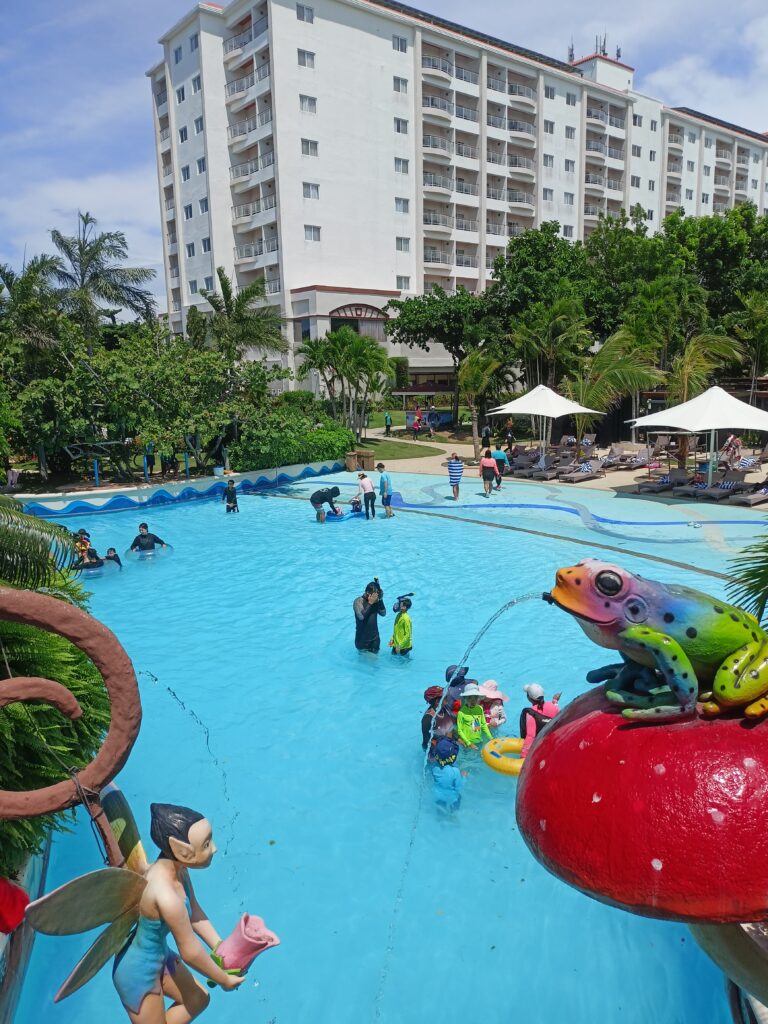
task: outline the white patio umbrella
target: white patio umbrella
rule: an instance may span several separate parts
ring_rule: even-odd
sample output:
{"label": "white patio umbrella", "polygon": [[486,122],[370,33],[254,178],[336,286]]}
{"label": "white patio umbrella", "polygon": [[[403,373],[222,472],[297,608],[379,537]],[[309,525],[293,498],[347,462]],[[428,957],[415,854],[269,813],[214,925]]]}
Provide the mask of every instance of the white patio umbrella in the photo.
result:
{"label": "white patio umbrella", "polygon": [[489,411],[488,415],[526,415],[554,420],[561,417],[584,413],[596,415],[605,415],[563,397],[544,385],[538,385],[528,393],[503,405]]}
{"label": "white patio umbrella", "polygon": [[716,431],[721,430],[744,430],[768,432],[768,413],[735,398],[718,386],[713,386],[701,395],[678,405],[631,421],[635,427],[668,427],[691,433],[710,433],[710,452],[708,480],[711,485],[714,464],[716,459]]}

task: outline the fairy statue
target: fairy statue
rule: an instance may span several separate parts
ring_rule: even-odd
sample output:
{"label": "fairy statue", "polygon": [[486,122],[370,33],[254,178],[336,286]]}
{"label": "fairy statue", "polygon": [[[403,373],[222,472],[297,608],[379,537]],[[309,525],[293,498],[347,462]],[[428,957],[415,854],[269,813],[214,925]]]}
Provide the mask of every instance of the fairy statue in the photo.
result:
{"label": "fairy statue", "polygon": [[[216,851],[211,824],[203,815],[184,806],[152,803],[150,836],[161,853],[156,861],[148,866],[130,810],[115,786],[102,799],[126,857],[126,868],[104,868],[79,877],[29,905],[26,918],[37,931],[56,935],[75,934],[109,923],[71,973],[55,997],[57,1002],[83,986],[114,955],[113,983],[132,1024],[186,1024],[204,1011],[211,997],[191,972],[191,968],[228,992],[243,984],[245,971],[257,954],[279,943],[279,939],[263,925],[262,919],[244,915],[234,938],[240,961],[227,963],[220,953],[232,939],[222,940],[195,897],[189,871],[208,867]],[[179,953],[170,950],[167,941],[172,935]],[[213,950],[207,954],[201,942]],[[165,1000],[173,1003],[166,1011]]]}

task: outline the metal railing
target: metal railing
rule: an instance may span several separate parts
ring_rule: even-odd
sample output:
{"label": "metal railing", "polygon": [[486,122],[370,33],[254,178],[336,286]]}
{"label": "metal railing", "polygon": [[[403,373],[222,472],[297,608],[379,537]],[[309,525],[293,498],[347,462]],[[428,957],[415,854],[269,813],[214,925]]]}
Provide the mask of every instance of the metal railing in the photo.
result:
{"label": "metal railing", "polygon": [[272,294],[277,293],[281,291],[281,283],[279,277],[274,279],[268,280],[265,283],[265,294]]}
{"label": "metal railing", "polygon": [[531,135],[535,134],[535,126],[531,123],[514,119],[509,119],[507,126],[507,130],[511,132],[518,132]]}
{"label": "metal railing", "polygon": [[452,265],[452,260],[450,254],[444,251],[428,249],[425,249],[424,253],[423,262],[427,263],[447,265]]}
{"label": "metal railing", "polygon": [[158,107],[167,103],[168,97],[167,91],[157,92],[155,98],[156,100],[156,106]]}
{"label": "metal railing", "polygon": [[434,187],[453,191],[455,183],[453,179],[447,176],[428,172],[423,173],[423,185],[426,187]]}
{"label": "metal railing", "polygon": [[478,159],[478,150],[474,147],[458,142],[455,146],[456,155],[466,158],[476,160]]}
{"label": "metal railing", "polygon": [[525,191],[507,189],[507,201],[510,203],[521,203],[533,206],[535,202],[533,194]]}
{"label": "metal railing", "polygon": [[170,128],[166,127],[160,131],[159,136],[161,142],[168,140],[170,136]]}
{"label": "metal railing", "polygon": [[729,209],[729,205],[725,203],[713,203],[713,211],[716,213],[724,213]]}
{"label": "metal railing", "polygon": [[172,176],[173,170],[173,165],[168,163],[167,165],[163,165],[162,170],[163,177],[166,178]]}
{"label": "metal railing", "polygon": [[461,67],[457,65],[454,70],[454,76],[459,80],[468,82],[472,84],[478,84],[479,80],[479,76],[478,73]]}
{"label": "metal railing", "polygon": [[454,103],[439,97],[427,96],[422,96],[422,108],[439,109],[452,114],[454,111]]}
{"label": "metal railing", "polygon": [[609,115],[609,125],[621,129],[625,129],[625,119],[614,115]]}
{"label": "metal railing", "polygon": [[248,176],[274,164],[274,152],[270,151],[262,156],[234,166],[230,167],[230,177],[233,181],[241,177]]}
{"label": "metal railing", "polygon": [[506,226],[503,224],[495,224],[490,222],[486,222],[486,233],[496,235],[506,235]]}
{"label": "metal railing", "polygon": [[454,75],[454,65],[446,59],[436,57],[429,55],[422,55],[422,68],[438,70],[450,76]]}
{"label": "metal railing", "polygon": [[506,129],[507,123],[507,119],[502,116],[488,114],[487,117],[487,126],[496,127],[502,129]]}
{"label": "metal railing", "polygon": [[586,113],[586,117],[591,120],[597,120],[606,124],[608,123],[608,116],[605,112],[595,108],[587,107]]}
{"label": "metal railing", "polygon": [[439,150],[449,153],[453,153],[454,149],[453,143],[448,140],[441,137],[430,135],[424,135],[422,141],[423,148]]}
{"label": "metal railing", "polygon": [[459,118],[475,122],[477,122],[479,118],[478,111],[460,104],[456,104],[455,109],[455,116]]}
{"label": "metal railing", "polygon": [[174,233],[167,233],[166,237],[168,246],[172,245],[177,244],[177,235]]}
{"label": "metal railing", "polygon": [[682,145],[684,141],[684,137],[682,134],[670,132],[668,138],[670,144]]}
{"label": "metal railing", "polygon": [[261,81],[270,76],[270,62],[267,62],[248,75],[230,82],[226,86],[225,92],[227,97],[240,94],[246,91],[254,85],[257,81]]}
{"label": "metal railing", "polygon": [[487,270],[493,268],[495,260],[500,255],[504,255],[501,252],[496,255],[486,254],[485,259],[485,264]]}
{"label": "metal railing", "polygon": [[263,255],[266,253],[278,251],[279,247],[278,239],[260,240],[256,242],[234,247],[234,251],[235,259],[255,258]]}
{"label": "metal railing", "polygon": [[667,172],[679,174],[682,172],[682,161],[675,161],[669,160],[667,166]]}
{"label": "metal railing", "polygon": [[455,257],[455,265],[461,267],[478,267],[478,262],[477,257],[464,254],[457,254]]}
{"label": "metal railing", "polygon": [[232,219],[236,220],[250,217],[276,208],[276,198],[273,194],[258,200],[244,204],[232,206]]}
{"label": "metal railing", "polygon": [[589,152],[606,153],[607,148],[605,143],[587,139],[586,142],[586,150]]}
{"label": "metal railing", "polygon": [[478,232],[478,222],[474,220],[460,219],[457,218],[455,226],[457,230],[471,232]]}
{"label": "metal railing", "polygon": [[737,178],[735,184],[735,191],[741,191],[746,192],[748,187],[748,182],[747,178],[742,178],[744,179]]}
{"label": "metal railing", "polygon": [[268,109],[255,116],[233,124],[229,126],[227,130],[228,138],[231,140],[241,137],[271,122],[273,115],[271,109]]}
{"label": "metal railing", "polygon": [[624,150],[614,147],[608,146],[608,154],[609,158],[619,160],[624,160],[625,156]]}
{"label": "metal railing", "polygon": [[174,199],[165,199],[165,210],[169,212],[175,210],[175,203]]}
{"label": "metal railing", "polygon": [[533,160],[515,155],[511,155],[507,157],[507,164],[510,169],[521,168],[531,170],[534,168],[534,164]]}
{"label": "metal railing", "polygon": [[742,165],[749,165],[749,160],[748,156],[740,155],[737,158],[737,164]]}
{"label": "metal railing", "polygon": [[726,149],[718,148],[716,150],[716,159],[732,161],[732,152]]}
{"label": "metal railing", "polygon": [[666,203],[676,205],[680,204],[681,200],[681,197],[680,193],[668,193],[666,196]]}
{"label": "metal railing", "polygon": [[177,313],[181,312],[181,304],[179,300],[174,300],[172,304],[172,312]]}
{"label": "metal railing", "polygon": [[458,193],[470,195],[479,195],[479,186],[476,184],[472,184],[465,182],[457,181],[455,187],[455,188]]}
{"label": "metal railing", "polygon": [[487,88],[490,90],[505,93],[507,92],[507,80],[489,77],[487,79]]}
{"label": "metal railing", "polygon": [[587,172],[585,175],[585,183],[603,186],[605,185],[605,179],[603,176],[592,173]]}
{"label": "metal railing", "polygon": [[223,42],[223,48],[225,55],[245,45],[253,39],[253,33],[252,28],[250,28],[227,38]]}
{"label": "metal railing", "polygon": [[446,215],[435,213],[431,211],[424,211],[423,216],[423,224],[426,226],[437,226],[449,228],[453,228],[454,224],[454,219]]}
{"label": "metal railing", "polygon": [[509,95],[515,95],[534,100],[536,98],[534,90],[532,88],[515,83],[509,83],[507,91]]}
{"label": "metal railing", "polygon": [[726,186],[730,187],[730,175],[714,175],[714,184],[717,186]]}
{"label": "metal railing", "polygon": [[617,191],[624,189],[624,182],[620,179],[615,179],[607,178],[606,182],[607,188]]}
{"label": "metal railing", "polygon": [[590,217],[596,217],[599,215],[600,209],[597,205],[588,204],[584,206],[584,215]]}
{"label": "metal railing", "polygon": [[505,153],[495,153],[492,151],[487,151],[486,156],[487,163],[502,165],[506,165],[508,157]]}
{"label": "metal railing", "polygon": [[169,270],[169,279],[174,280],[179,279],[180,275],[179,267],[171,267]]}
{"label": "metal railing", "polygon": [[487,186],[486,193],[487,198],[500,201],[506,201],[506,189],[499,189],[491,186]]}

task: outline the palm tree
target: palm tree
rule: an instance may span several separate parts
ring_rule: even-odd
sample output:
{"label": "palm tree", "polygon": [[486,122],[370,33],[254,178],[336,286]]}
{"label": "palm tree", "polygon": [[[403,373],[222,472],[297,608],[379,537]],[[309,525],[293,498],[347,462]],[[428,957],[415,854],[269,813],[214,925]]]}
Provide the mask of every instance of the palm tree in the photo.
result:
{"label": "palm tree", "polygon": [[34,349],[47,348],[55,344],[55,323],[56,317],[54,299],[50,286],[50,279],[58,265],[57,257],[41,255],[33,258],[23,266],[21,273],[16,273],[8,264],[0,264],[0,337],[4,337],[6,345],[20,342]]}
{"label": "palm tree", "polygon": [[393,377],[394,369],[384,349],[371,337],[358,335],[355,331],[350,331],[351,337],[343,355],[342,374],[348,385],[349,404],[348,423],[359,440],[364,422],[365,412],[370,395],[380,388],[383,380]]}
{"label": "palm tree", "polygon": [[730,563],[729,568],[730,581],[726,585],[726,590],[730,599],[754,614],[760,622],[764,617],[768,603],[768,535],[764,535],[754,542]]}
{"label": "palm tree", "polygon": [[509,339],[519,350],[526,369],[526,385],[530,388],[540,383],[546,383],[551,389],[555,387],[559,370],[573,361],[574,354],[587,349],[593,340],[588,330],[589,318],[585,315],[580,298],[567,294],[562,294],[550,304],[536,303],[521,317],[513,323]]}
{"label": "palm tree", "polygon": [[337,379],[332,361],[331,347],[327,334],[324,338],[305,339],[297,349],[296,354],[300,357],[301,361],[297,369],[300,375],[307,376],[310,371],[316,371],[322,377],[331,406],[333,419],[336,419],[336,385]]}
{"label": "palm tree", "polygon": [[458,380],[460,393],[470,410],[471,418],[474,455],[476,460],[480,458],[480,441],[478,429],[478,402],[484,395],[490,387],[494,374],[502,363],[494,356],[484,352],[480,348],[471,350],[462,361],[459,367]]}
{"label": "palm tree", "polygon": [[750,381],[749,404],[753,404],[757,378],[765,367],[768,356],[768,297],[762,292],[754,291],[747,294],[737,294],[744,309],[737,315],[733,330],[737,338],[743,343],[746,355],[750,362]]}
{"label": "palm tree", "polygon": [[214,346],[232,361],[241,360],[249,349],[257,350],[265,354],[286,352],[287,344],[282,334],[283,319],[277,306],[266,301],[266,291],[264,279],[259,278],[235,291],[232,282],[223,267],[217,267],[219,291],[200,291],[214,310],[210,320],[210,333]]}
{"label": "palm tree", "polygon": [[52,269],[52,277],[58,284],[57,296],[62,310],[80,325],[86,337],[91,339],[95,337],[103,318],[113,318],[120,309],[125,308],[149,322],[154,318],[156,305],[153,295],[142,286],[155,278],[155,271],[148,268],[123,266],[129,255],[125,234],[119,231],[95,233],[97,220],[87,213],[78,213],[77,235],[66,236],[56,229],[51,231],[51,238],[60,255]]}

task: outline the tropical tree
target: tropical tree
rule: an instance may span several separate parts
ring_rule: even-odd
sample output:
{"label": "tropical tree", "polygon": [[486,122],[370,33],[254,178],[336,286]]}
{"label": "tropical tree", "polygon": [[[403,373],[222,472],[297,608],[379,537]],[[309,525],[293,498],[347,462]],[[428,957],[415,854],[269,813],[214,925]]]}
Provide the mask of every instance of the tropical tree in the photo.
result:
{"label": "tropical tree", "polygon": [[50,283],[51,277],[58,264],[57,258],[41,254],[29,260],[18,273],[6,264],[0,264],[0,346],[6,351],[14,346],[20,352],[25,346],[33,350],[49,347],[56,343],[56,331],[58,316]]}
{"label": "tropical tree", "polygon": [[768,602],[768,533],[749,544],[749,547],[729,563],[729,580],[726,584],[726,590],[730,599],[756,616],[760,622],[764,619]]}
{"label": "tropical tree", "polygon": [[264,280],[259,278],[235,291],[232,282],[223,267],[217,267],[218,291],[200,291],[213,310],[209,325],[209,336],[213,346],[231,361],[242,359],[249,350],[255,350],[263,355],[286,352],[287,344],[282,334],[283,321],[278,306],[266,302],[266,290]]}
{"label": "tropical tree", "polygon": [[753,291],[748,294],[739,294],[738,298],[744,309],[733,317],[733,332],[738,340],[742,343],[745,357],[750,361],[750,379],[749,404],[753,404],[757,378],[764,370],[768,361],[768,296],[762,292]]}
{"label": "tropical tree", "polygon": [[458,373],[458,381],[460,393],[470,410],[474,453],[475,460],[480,459],[480,441],[478,429],[478,404],[490,387],[494,374],[501,364],[497,357],[478,348],[468,353],[462,361]]}
{"label": "tropical tree", "polygon": [[148,268],[124,266],[128,256],[127,242],[123,231],[96,232],[97,220],[87,212],[78,214],[77,234],[73,236],[64,235],[57,229],[51,230],[51,238],[60,255],[51,268],[51,276],[58,286],[56,294],[60,309],[81,327],[86,337],[92,341],[97,335],[99,327],[105,318],[114,320],[115,314],[124,308],[148,321],[153,319],[155,312],[155,301],[150,291],[142,287],[155,277],[155,271]]}
{"label": "tropical tree", "polygon": [[525,383],[530,388],[542,382],[552,389],[563,370],[571,368],[576,357],[589,347],[593,340],[588,329],[589,320],[585,314],[580,298],[561,290],[550,303],[536,302],[512,323],[509,335],[513,348],[517,350],[525,368]]}
{"label": "tropical tree", "polygon": [[336,401],[336,387],[338,380],[333,356],[332,345],[329,341],[329,333],[323,337],[304,339],[295,351],[300,360],[298,371],[300,375],[306,377],[312,371],[319,373],[324,383],[328,397],[331,403],[332,415],[335,420],[337,414]]}

